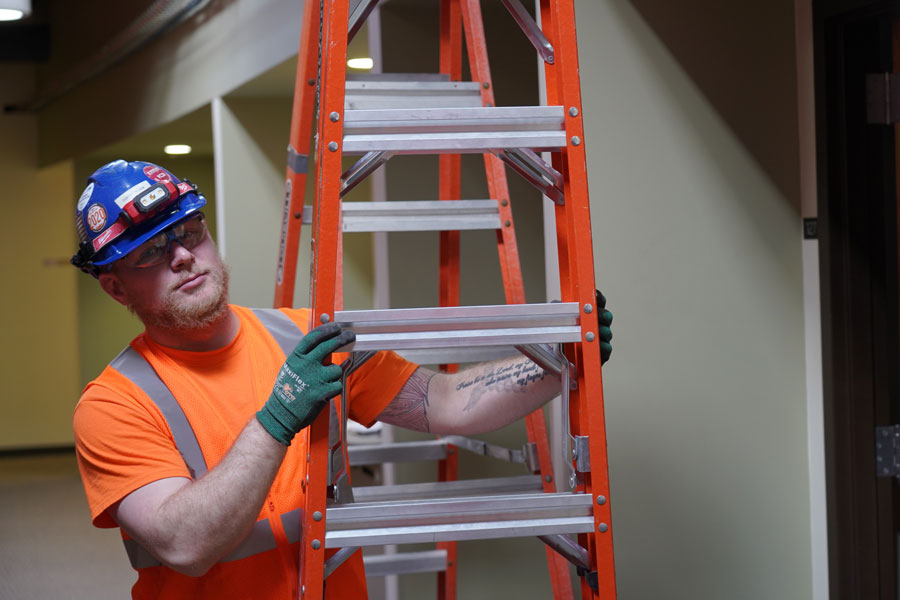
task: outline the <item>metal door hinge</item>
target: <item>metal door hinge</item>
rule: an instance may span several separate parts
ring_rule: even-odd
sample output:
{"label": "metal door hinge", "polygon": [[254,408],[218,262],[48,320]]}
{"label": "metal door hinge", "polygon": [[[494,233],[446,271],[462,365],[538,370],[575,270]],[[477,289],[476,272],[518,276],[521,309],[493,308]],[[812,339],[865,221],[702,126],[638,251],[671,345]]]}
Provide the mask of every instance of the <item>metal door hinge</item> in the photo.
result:
{"label": "metal door hinge", "polygon": [[872,124],[890,124],[900,121],[900,73],[878,73],[866,75],[866,95],[867,123]]}
{"label": "metal door hinge", "polygon": [[896,477],[900,476],[900,425],[894,425],[892,426],[876,427],[875,432],[875,447],[876,475],[879,477]]}

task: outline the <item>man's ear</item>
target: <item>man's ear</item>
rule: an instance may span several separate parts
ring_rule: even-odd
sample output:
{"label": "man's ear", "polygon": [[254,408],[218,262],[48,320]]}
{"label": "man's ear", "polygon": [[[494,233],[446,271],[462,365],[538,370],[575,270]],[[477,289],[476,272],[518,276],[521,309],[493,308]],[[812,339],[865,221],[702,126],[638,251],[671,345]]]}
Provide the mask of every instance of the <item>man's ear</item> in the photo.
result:
{"label": "man's ear", "polygon": [[109,271],[106,271],[99,274],[98,280],[102,289],[111,297],[124,306],[128,305],[125,292],[117,276]]}

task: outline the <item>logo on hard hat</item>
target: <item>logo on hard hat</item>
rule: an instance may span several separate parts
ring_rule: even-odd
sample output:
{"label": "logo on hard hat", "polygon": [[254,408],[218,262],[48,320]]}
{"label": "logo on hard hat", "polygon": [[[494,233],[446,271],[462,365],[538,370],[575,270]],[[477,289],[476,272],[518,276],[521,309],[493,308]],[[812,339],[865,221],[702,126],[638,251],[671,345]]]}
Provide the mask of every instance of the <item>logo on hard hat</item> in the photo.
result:
{"label": "logo on hard hat", "polygon": [[91,197],[93,191],[94,185],[92,181],[85,189],[80,197],[75,210],[82,211],[87,204]]}
{"label": "logo on hard hat", "polygon": [[90,230],[96,233],[100,231],[105,227],[107,220],[107,215],[106,211],[102,205],[98,203],[94,203],[88,210],[86,221]]}
{"label": "logo on hard hat", "polygon": [[158,182],[163,182],[170,181],[171,179],[167,172],[161,168],[157,166],[145,166],[143,169],[144,174],[148,177]]}

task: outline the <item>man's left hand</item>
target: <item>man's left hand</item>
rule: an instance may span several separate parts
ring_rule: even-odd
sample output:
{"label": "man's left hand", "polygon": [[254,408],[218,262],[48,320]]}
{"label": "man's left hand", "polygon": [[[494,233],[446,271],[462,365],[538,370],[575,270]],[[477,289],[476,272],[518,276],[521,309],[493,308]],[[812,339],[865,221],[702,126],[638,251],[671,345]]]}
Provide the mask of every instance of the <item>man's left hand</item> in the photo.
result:
{"label": "man's left hand", "polygon": [[605,309],[606,305],[606,298],[599,290],[595,290],[596,300],[596,304],[598,312],[598,335],[600,340],[601,356],[601,364],[605,364],[609,360],[612,350],[611,341],[613,336],[611,331],[611,327],[613,316],[611,312]]}

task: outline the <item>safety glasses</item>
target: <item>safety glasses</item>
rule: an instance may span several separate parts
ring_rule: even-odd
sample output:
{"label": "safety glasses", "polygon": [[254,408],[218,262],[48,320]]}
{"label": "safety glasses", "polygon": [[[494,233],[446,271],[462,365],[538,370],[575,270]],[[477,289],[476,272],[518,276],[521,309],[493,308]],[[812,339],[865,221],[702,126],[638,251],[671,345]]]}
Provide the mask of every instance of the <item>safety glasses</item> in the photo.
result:
{"label": "safety glasses", "polygon": [[136,248],[120,260],[125,266],[133,268],[149,268],[163,263],[169,255],[172,241],[177,242],[187,250],[191,250],[197,246],[206,238],[207,230],[203,213],[198,213],[193,216],[170,227],[160,232]]}

